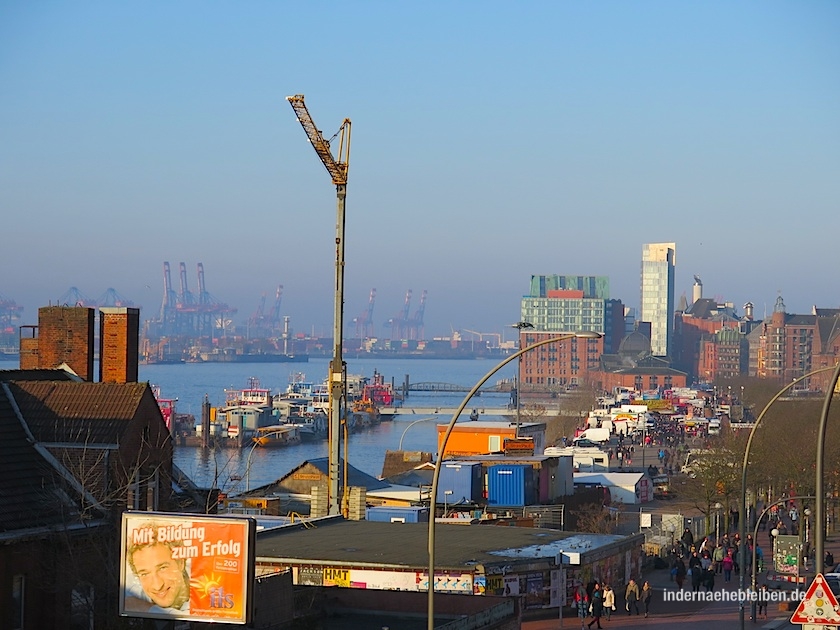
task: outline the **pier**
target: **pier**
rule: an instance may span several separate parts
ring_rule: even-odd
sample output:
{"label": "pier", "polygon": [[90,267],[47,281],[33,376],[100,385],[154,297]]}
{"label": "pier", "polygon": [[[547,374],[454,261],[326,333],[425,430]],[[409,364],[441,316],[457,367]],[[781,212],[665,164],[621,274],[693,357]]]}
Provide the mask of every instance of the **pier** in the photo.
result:
{"label": "pier", "polygon": [[[430,416],[439,415],[443,417],[450,417],[456,412],[457,407],[447,408],[449,407],[404,405],[399,407],[381,407],[379,410],[381,415],[388,416],[410,416],[414,415],[423,416]],[[479,414],[479,420],[483,416],[515,416],[515,410],[505,407],[493,407],[467,406],[460,415],[467,419],[474,410]]]}

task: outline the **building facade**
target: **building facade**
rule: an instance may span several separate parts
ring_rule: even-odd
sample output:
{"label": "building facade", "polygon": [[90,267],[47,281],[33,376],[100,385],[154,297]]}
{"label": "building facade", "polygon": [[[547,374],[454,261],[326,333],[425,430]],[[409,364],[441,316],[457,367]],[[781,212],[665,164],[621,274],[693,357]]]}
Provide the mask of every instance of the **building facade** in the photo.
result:
{"label": "building facade", "polygon": [[559,337],[567,333],[584,331],[603,333],[603,339],[571,339],[541,347],[521,357],[521,378],[523,391],[547,390],[580,385],[588,381],[588,372],[597,368],[600,354],[605,351],[617,351],[624,334],[624,306],[620,300],[609,299],[609,279],[605,276],[535,275],[531,277],[530,293],[521,300],[521,322],[528,322],[533,327],[520,330],[520,347],[525,347],[549,335]]}
{"label": "building facade", "polygon": [[675,302],[674,298],[675,252],[675,243],[654,243],[643,245],[641,273],[641,305],[639,319],[644,322],[649,322],[651,326],[651,351],[656,356],[670,356]]}

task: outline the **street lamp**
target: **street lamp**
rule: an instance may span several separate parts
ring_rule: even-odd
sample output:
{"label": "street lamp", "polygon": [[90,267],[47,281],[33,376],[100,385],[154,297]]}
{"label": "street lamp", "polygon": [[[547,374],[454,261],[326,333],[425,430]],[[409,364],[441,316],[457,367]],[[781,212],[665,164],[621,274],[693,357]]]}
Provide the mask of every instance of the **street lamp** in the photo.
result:
{"label": "street lamp", "polygon": [[824,554],[825,504],[824,477],[824,464],[825,444],[828,415],[832,399],[840,377],[840,361],[838,361],[831,381],[826,390],[826,394],[821,414],[817,437],[816,476],[815,491],[816,496],[815,515],[816,530],[815,535],[815,557],[818,569],[822,570],[824,562]]}
{"label": "street lamp", "polygon": [[715,512],[715,544],[718,545],[720,544],[720,538],[719,534],[720,524],[720,512],[723,506],[719,501],[714,504]]}
{"label": "street lamp", "polygon": [[430,420],[435,419],[435,416],[423,418],[413,421],[406,426],[400,438],[398,449],[400,451],[402,451],[403,440],[409,428],[418,423],[423,422]]}
{"label": "street lamp", "polygon": [[[754,527],[753,534],[752,562],[751,571],[751,589],[752,593],[751,600],[751,620],[756,621],[756,602],[755,597],[756,589],[758,530],[761,522],[764,517],[773,507],[787,502],[789,498],[783,498],[772,503],[766,506],[757,519]],[[773,537],[775,546],[775,538],[778,534],[778,529],[773,528],[770,533]],[[815,497],[809,496],[800,496],[799,499],[812,499]],[[771,557],[775,556],[773,548],[771,551]],[[806,514],[810,514],[810,510],[806,510]]]}
{"label": "street lamp", "polygon": [[443,436],[434,469],[431,493],[432,508],[429,520],[428,539],[428,555],[429,559],[428,572],[428,591],[427,624],[428,630],[434,630],[434,577],[435,555],[435,529],[434,506],[437,494],[442,460],[449,437],[460,415],[472,398],[489,379],[500,369],[515,359],[519,359],[522,354],[547,344],[575,338],[596,339],[603,337],[602,333],[587,331],[582,331],[544,339],[538,341],[524,348],[520,348],[517,352],[507,357],[495,366],[473,386],[454,413]]}
{"label": "street lamp", "polygon": [[[521,377],[521,369],[522,361],[520,353],[517,363],[516,394],[516,426],[515,437],[519,438],[520,420],[520,411],[521,407],[520,403],[522,390]],[[518,347],[520,351],[522,348],[522,329],[534,329],[533,323],[521,321],[511,325],[518,330]]]}
{"label": "street lamp", "polygon": [[446,518],[447,508],[447,497],[453,494],[453,490],[445,490],[444,493],[444,506],[443,517]]}
{"label": "street lamp", "polygon": [[[256,447],[261,445],[260,441],[254,440],[254,442],[250,449],[246,462],[246,492],[250,491],[250,477],[251,457]],[[278,430],[266,432],[259,435],[262,438],[266,438],[278,434],[287,432],[287,429],[278,429]]]}
{"label": "street lamp", "polygon": [[[741,496],[739,507],[739,532],[742,544],[746,539],[747,489],[747,470],[751,445],[758,427],[767,411],[786,391],[800,382],[816,374],[836,368],[832,366],[820,368],[807,373],[795,379],[780,390],[769,400],[756,419],[748,437],[742,465]],[[823,422],[827,416],[832,392],[840,375],[840,361],[834,373],[834,383],[829,390],[823,410],[824,417],[821,421],[821,429],[818,433],[816,469],[817,473],[816,496],[820,497],[822,490],[822,455],[824,451],[825,426]],[[744,630],[745,618],[745,603],[742,597],[739,603],[739,615],[740,629]],[[746,545],[741,544],[739,548],[739,566],[744,567],[746,563]],[[822,501],[818,498],[816,502],[816,517],[818,524],[822,511]],[[739,589],[743,592],[745,584],[745,575],[743,569],[739,573]],[[822,535],[817,535],[816,553],[821,553],[822,547]]]}

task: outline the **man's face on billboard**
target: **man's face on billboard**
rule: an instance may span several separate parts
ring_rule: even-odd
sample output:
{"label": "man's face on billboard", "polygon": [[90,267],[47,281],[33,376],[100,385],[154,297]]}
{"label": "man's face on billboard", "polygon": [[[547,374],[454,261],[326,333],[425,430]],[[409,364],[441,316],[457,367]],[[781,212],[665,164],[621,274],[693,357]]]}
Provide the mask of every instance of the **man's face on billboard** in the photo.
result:
{"label": "man's face on billboard", "polygon": [[165,608],[178,608],[189,599],[189,588],[184,575],[184,561],[172,559],[171,548],[164,544],[156,544],[135,550],[133,557],[133,562],[136,573],[144,590],[156,605]]}

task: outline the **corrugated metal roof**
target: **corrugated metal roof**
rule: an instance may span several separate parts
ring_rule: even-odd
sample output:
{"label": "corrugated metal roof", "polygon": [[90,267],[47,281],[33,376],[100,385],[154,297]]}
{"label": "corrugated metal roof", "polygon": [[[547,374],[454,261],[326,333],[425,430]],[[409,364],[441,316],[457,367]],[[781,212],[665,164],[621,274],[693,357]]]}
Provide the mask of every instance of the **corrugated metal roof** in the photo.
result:
{"label": "corrugated metal roof", "polygon": [[[275,558],[291,559],[300,564],[312,563],[342,566],[364,563],[410,568],[421,568],[428,565],[428,523],[403,523],[399,524],[336,519],[332,521],[317,521],[314,527],[283,528],[257,533],[256,554],[262,559]],[[490,525],[451,525],[438,523],[435,527],[435,544],[436,570],[460,570],[478,563],[494,565],[513,561],[542,558],[552,563],[557,552],[554,548],[559,541],[576,539],[582,535],[558,530],[521,527],[497,527]],[[624,537],[614,536],[614,542],[622,541]]]}
{"label": "corrugated metal roof", "polygon": [[42,381],[30,382],[16,381],[8,385],[36,441],[49,443],[62,442],[86,442],[117,445],[130,420],[134,418],[144,393],[149,387],[147,383],[103,383]]}

